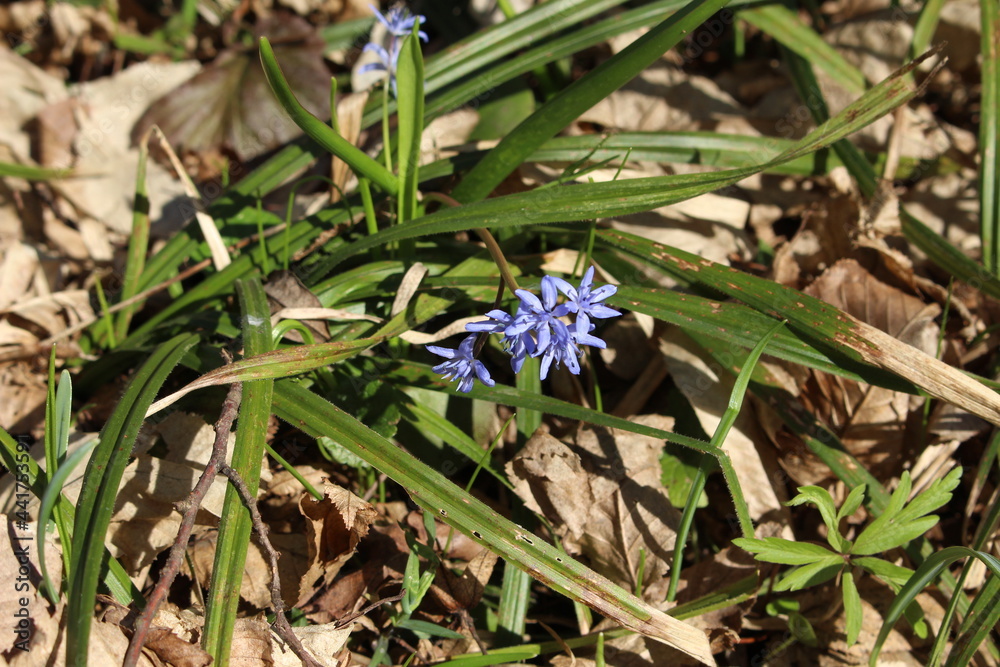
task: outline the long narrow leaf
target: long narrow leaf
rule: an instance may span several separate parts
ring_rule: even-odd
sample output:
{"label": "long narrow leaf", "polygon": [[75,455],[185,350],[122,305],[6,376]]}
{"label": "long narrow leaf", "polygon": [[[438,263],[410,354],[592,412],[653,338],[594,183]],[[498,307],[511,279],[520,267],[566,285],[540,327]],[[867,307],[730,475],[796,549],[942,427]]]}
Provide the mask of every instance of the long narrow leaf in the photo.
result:
{"label": "long narrow leaf", "polygon": [[[250,513],[231,484],[227,489],[219,528],[209,596],[206,601],[206,617],[202,646],[218,664],[227,664],[232,646],[232,636],[251,531]],[[243,480],[252,497],[256,497],[273,392],[273,379],[248,380],[244,384],[232,457],[231,467]],[[263,354],[270,350],[271,336],[267,297],[258,279],[237,281],[236,285],[242,311],[241,325],[246,355]]]}
{"label": "long narrow leaf", "polygon": [[67,612],[67,655],[74,656],[78,665],[86,665],[95,598],[105,547],[104,543],[123,471],[127,464],[147,410],[167,376],[180,359],[199,340],[196,334],[180,334],[157,348],[136,374],[100,435],[100,443],[90,458],[78,501],[72,550],[73,574]]}
{"label": "long narrow leaf", "polygon": [[357,175],[366,177],[388,194],[395,195],[398,189],[397,180],[385,167],[343,138],[328,125],[314,116],[299,103],[284,77],[268,40],[264,36],[260,40],[260,56],[265,75],[273,93],[293,121],[314,141],[349,165]]}
{"label": "long narrow leaf", "polygon": [[534,149],[559,132],[582,113],[636,76],[709,18],[713,14],[727,4],[730,0],[695,0],[640,37],[626,48],[563,90],[506,136],[473,170],[469,172],[452,194],[459,202],[473,202],[483,199],[529,156]]}
{"label": "long narrow leaf", "polygon": [[968,557],[979,559],[992,573],[994,578],[1000,578],[1000,560],[984,552],[958,546],[945,548],[929,557],[915,572],[896,596],[885,615],[883,625],[873,646],[868,665],[874,667],[878,662],[878,656],[889,633],[906,608],[926,586],[932,582],[947,566],[956,561]]}
{"label": "long narrow leaf", "polygon": [[415,501],[425,509],[556,590],[591,607],[627,627],[664,642],[709,665],[714,665],[707,638],[702,632],[655,609],[542,540],[504,518],[451,482],[440,473],[412,457],[353,418],[300,385],[286,380],[279,382],[275,392],[274,407],[279,416],[316,437],[323,435],[331,437],[403,486]]}
{"label": "long narrow leaf", "polygon": [[983,263],[995,276],[1000,272],[1000,5],[994,0],[980,0],[982,57],[981,78],[981,100],[979,138],[980,170],[979,174],[981,227]]}
{"label": "long narrow leaf", "polygon": [[645,211],[681,201],[730,185],[766,169],[796,159],[830,145],[859,129],[912,98],[917,92],[906,77],[920,62],[914,61],[893,74],[839,114],[770,160],[742,168],[704,174],[687,174],[548,188],[490,199],[461,207],[447,208],[403,225],[395,226],[339,247],[310,269],[306,282],[315,283],[325,277],[343,260],[374,247],[405,239],[432,234],[469,230],[481,227],[498,228],[609,217]]}

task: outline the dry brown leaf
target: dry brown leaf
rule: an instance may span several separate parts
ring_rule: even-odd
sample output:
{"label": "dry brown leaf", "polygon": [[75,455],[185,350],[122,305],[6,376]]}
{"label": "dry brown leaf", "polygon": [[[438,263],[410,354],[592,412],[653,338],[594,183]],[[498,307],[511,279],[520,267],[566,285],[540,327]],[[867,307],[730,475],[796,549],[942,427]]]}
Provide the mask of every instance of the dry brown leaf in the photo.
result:
{"label": "dry brown leaf", "polygon": [[204,151],[225,145],[243,160],[251,159],[298,136],[300,131],[271,93],[256,53],[256,37],[265,35],[271,40],[276,57],[299,101],[318,118],[329,118],[329,72],[323,61],[324,44],[313,27],[300,17],[277,14],[257,22],[253,48],[235,47],[225,51],[190,80],[153,103],[132,130],[132,137],[135,142],[154,124],[162,129],[172,145],[182,150]]}
{"label": "dry brown leaf", "polygon": [[[323,500],[317,501],[310,496],[304,496],[300,502],[300,509],[307,520],[306,535],[309,547],[309,568],[300,580],[300,602],[311,595],[316,588],[322,588],[329,584],[355,551],[359,542],[367,535],[378,514],[373,506],[349,491],[337,485],[325,483]],[[318,579],[322,579],[321,583],[316,583]]]}
{"label": "dry brown leaf", "polygon": [[[906,418],[917,400],[907,394],[820,373],[812,372],[813,389],[799,396],[810,410],[825,420],[835,431],[848,450],[867,464],[887,463],[896,466],[906,444]],[[926,305],[919,299],[879,281],[854,260],[842,260],[829,269],[807,289],[806,293],[816,296],[865,322],[892,337],[896,345],[908,344],[926,353],[933,353],[936,347],[938,328],[933,320],[941,311],[936,304]]]}
{"label": "dry brown leaf", "polygon": [[[129,573],[143,572],[160,552],[168,548],[174,543],[182,518],[175,508],[175,504],[187,498],[201,476],[204,465],[196,467],[147,456],[138,458],[127,466],[123,474],[121,487],[115,503],[115,511],[108,529],[108,541],[114,548],[114,552]],[[216,525],[222,510],[226,486],[225,478],[220,476],[215,479],[203,501],[195,525]]]}
{"label": "dry brown leaf", "polygon": [[[369,97],[369,91],[362,91],[345,95],[337,104],[337,128],[341,136],[351,145],[358,146],[364,109]],[[331,159],[331,179],[335,185],[330,194],[331,203],[339,202],[350,181],[357,178],[348,164],[334,155]]]}
{"label": "dry brown leaf", "polygon": [[[353,622],[339,628],[335,622],[326,624],[291,628],[304,647],[318,663],[324,667],[342,667],[344,663],[337,656],[344,648],[354,627]],[[275,667],[300,667],[303,663],[278,636],[272,632],[272,659]]]}
{"label": "dry brown leaf", "polygon": [[739,104],[712,80],[660,62],[645,70],[637,77],[581,115],[579,121],[599,124],[602,128],[626,131],[674,131],[711,129],[714,123],[725,117],[743,115]]}
{"label": "dry brown leaf", "polygon": [[[635,214],[611,222],[612,228],[630,233],[655,242],[680,248],[715,262],[729,265],[733,259],[748,260],[751,254],[747,236],[743,231],[750,212],[750,205],[740,200],[709,193],[687,201],[646,212]],[[625,276],[620,276],[622,282],[633,282]]]}
{"label": "dry brown leaf", "polygon": [[[322,308],[322,302],[290,271],[280,270],[270,274],[264,288],[272,314],[291,308]],[[321,320],[306,320],[302,322],[313,331],[317,342],[326,342],[329,338],[329,331],[325,322]],[[303,339],[300,332],[292,330],[287,333],[285,337],[295,342],[302,343]]]}
{"label": "dry brown leaf", "polygon": [[[595,570],[627,589],[634,590],[641,549],[646,553],[644,585],[644,595],[650,599],[663,598],[679,517],[660,481],[659,458],[664,441],[617,430],[585,429],[578,432],[575,445],[568,445],[545,433],[536,433],[507,467],[507,473],[515,485],[515,490],[529,508],[542,514],[552,522],[560,536],[563,545],[569,553],[582,555]],[[672,420],[656,416],[644,416],[633,421],[661,428],[670,428]]]}
{"label": "dry brown leaf", "polygon": [[234,626],[229,664],[235,667],[259,667],[263,665],[273,665],[273,657],[270,627],[263,614],[257,616],[237,618]]}
{"label": "dry brown leaf", "polygon": [[153,627],[149,632],[144,644],[144,648],[153,652],[162,660],[176,667],[206,667],[213,662],[212,657],[199,646],[183,640],[168,629],[160,627]]}
{"label": "dry brown leaf", "polygon": [[497,554],[487,549],[481,549],[478,555],[468,562],[461,576],[455,575],[450,568],[439,568],[435,583],[432,587],[432,594],[451,612],[471,609],[477,605],[481,599],[485,586],[489,581],[498,558]]}

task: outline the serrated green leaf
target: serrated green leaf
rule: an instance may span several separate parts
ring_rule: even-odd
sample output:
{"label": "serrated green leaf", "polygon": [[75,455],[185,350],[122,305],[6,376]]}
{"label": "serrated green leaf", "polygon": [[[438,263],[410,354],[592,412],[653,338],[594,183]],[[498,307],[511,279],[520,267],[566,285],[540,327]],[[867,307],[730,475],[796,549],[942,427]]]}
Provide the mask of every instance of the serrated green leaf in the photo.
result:
{"label": "serrated green leaf", "polygon": [[794,506],[810,503],[816,506],[827,528],[827,539],[832,548],[839,552],[843,552],[844,541],[839,532],[839,525],[836,508],[832,497],[827,490],[817,486],[806,486],[798,488],[799,494],[784,504]]}
{"label": "serrated green leaf", "polygon": [[922,535],[937,523],[938,519],[936,515],[924,516],[929,512],[939,508],[950,500],[952,491],[960,479],[961,469],[956,469],[944,478],[934,483],[908,506],[905,503],[911,487],[911,481],[908,472],[904,472],[885,512],[866,527],[854,542],[850,552],[855,555],[869,555],[883,552],[896,547],[904,545]]}
{"label": "serrated green leaf", "polygon": [[784,575],[774,588],[775,592],[794,591],[807,587],[819,585],[834,578],[844,565],[843,559],[838,556],[834,555],[827,559],[800,566],[794,570]]}
{"label": "serrated green leaf", "polygon": [[832,560],[842,563],[842,558],[825,547],[820,545],[802,542],[797,542],[775,537],[761,538],[736,538],[733,544],[755,555],[755,559],[769,562],[796,565]]}

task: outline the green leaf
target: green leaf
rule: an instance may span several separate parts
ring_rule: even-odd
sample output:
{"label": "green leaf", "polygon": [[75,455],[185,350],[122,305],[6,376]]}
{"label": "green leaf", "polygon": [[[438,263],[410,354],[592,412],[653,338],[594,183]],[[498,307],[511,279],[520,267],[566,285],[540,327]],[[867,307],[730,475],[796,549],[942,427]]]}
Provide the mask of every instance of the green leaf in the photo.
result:
{"label": "green leaf", "polygon": [[844,562],[841,557],[834,555],[825,560],[803,565],[785,574],[775,586],[774,590],[778,592],[799,590],[806,587],[816,586],[832,579],[844,568]]}
{"label": "green leaf", "polygon": [[102,567],[107,531],[124,468],[127,464],[147,410],[167,376],[180,359],[199,340],[196,334],[181,334],[158,347],[136,373],[100,435],[100,442],[89,461],[78,500],[72,549],[73,577],[70,588],[67,616],[67,655],[77,656],[78,664],[85,664],[98,582]]}
{"label": "green leaf", "polygon": [[992,581],[1000,580],[1000,560],[987,553],[959,546],[953,546],[934,553],[920,566],[895,598],[884,616],[884,622],[870,654],[869,665],[873,667],[877,665],[880,651],[892,628],[907,607],[925,587],[933,581],[950,564],[963,558],[970,557],[980,559],[993,574]]}
{"label": "green leaf", "polygon": [[859,70],[849,63],[831,46],[826,43],[819,34],[800,22],[791,9],[781,5],[770,5],[741,11],[739,17],[746,20],[825,72],[835,81],[852,94],[857,95],[862,94],[867,86],[864,76]]}
{"label": "green leaf", "polygon": [[737,538],[733,540],[735,545],[755,555],[756,560],[785,564],[798,565],[819,562],[843,562],[842,558],[825,547],[816,544],[792,541],[775,537],[761,538]]}
{"label": "green leaf", "polygon": [[454,199],[466,203],[483,199],[527,158],[536,148],[555,135],[585,111],[636,76],[730,1],[728,0],[694,0],[621,51],[561,91],[510,133],[474,168],[469,172],[453,193]]}
{"label": "green leaf", "polygon": [[827,528],[827,538],[832,548],[839,552],[844,553],[844,541],[839,532],[839,520],[832,496],[827,490],[817,486],[798,487],[799,494],[784,504],[794,506],[810,503],[817,507]]}
{"label": "green leaf", "polygon": [[864,485],[860,485],[853,488],[837,513],[836,518],[839,526],[839,521],[854,514],[861,505],[864,500],[867,487]]}
{"label": "green leaf", "polygon": [[[228,485],[221,517],[211,580],[206,601],[205,626],[202,645],[218,664],[227,664],[232,646],[232,636],[251,533],[250,514],[235,488]],[[242,478],[252,498],[256,497],[270,415],[274,381],[269,378],[244,382],[230,467]],[[252,355],[266,353],[271,345],[270,311],[267,298],[259,279],[239,280],[236,285],[241,307],[241,324],[245,354]]]}
{"label": "green leaf", "polygon": [[418,21],[413,28],[413,33],[404,39],[399,57],[397,73],[398,137],[399,190],[398,195],[398,213],[400,222],[404,223],[416,217],[416,201],[419,178],[419,162],[421,137],[424,124],[424,70],[419,36],[420,25]]}
{"label": "green leaf", "polygon": [[34,181],[42,181],[55,180],[67,178],[73,175],[73,169],[56,169],[17,164],[0,161],[0,177],[11,177]]}
{"label": "green leaf", "polygon": [[908,472],[904,472],[885,512],[866,527],[854,542],[851,553],[855,555],[869,555],[883,552],[896,547],[904,545],[922,535],[937,523],[939,517],[926,515],[944,505],[951,499],[952,491],[960,481],[961,469],[957,467],[944,478],[935,482],[907,506],[905,503],[911,487],[911,482]]}
{"label": "green leaf", "polygon": [[705,634],[656,610],[534,535],[504,518],[433,469],[373,432],[351,417],[298,384],[288,380],[277,382],[274,398],[275,411],[282,418],[314,436],[326,435],[343,444],[402,486],[418,505],[554,589],[584,603],[627,627],[665,642],[708,664],[713,663]]}
{"label": "green leaf", "polygon": [[846,625],[846,642],[849,648],[856,643],[861,630],[863,618],[863,610],[859,593],[850,567],[844,573],[841,581]]}
{"label": "green leaf", "polygon": [[1000,270],[1000,5],[993,0],[980,0],[982,64],[981,71],[981,97],[979,139],[980,169],[979,173],[980,207],[983,264],[996,276]]}
{"label": "green leaf", "polygon": [[394,175],[378,162],[343,138],[324,122],[314,116],[299,103],[281,71],[267,38],[260,38],[260,57],[268,83],[281,105],[291,118],[308,136],[325,149],[348,164],[357,175],[367,178],[389,195],[395,195],[398,190],[398,182]]}
{"label": "green leaf", "polygon": [[887,584],[897,593],[906,583],[913,574],[913,570],[887,561],[880,558],[870,557],[858,557],[850,559],[852,564],[863,569]]}

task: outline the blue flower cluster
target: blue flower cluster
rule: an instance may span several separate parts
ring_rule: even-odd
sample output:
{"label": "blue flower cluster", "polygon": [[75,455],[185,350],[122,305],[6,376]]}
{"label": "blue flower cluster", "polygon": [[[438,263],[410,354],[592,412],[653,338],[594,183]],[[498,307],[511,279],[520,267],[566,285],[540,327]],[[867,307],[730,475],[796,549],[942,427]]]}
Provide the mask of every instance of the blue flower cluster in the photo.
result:
{"label": "blue flower cluster", "polygon": [[[491,387],[495,384],[484,364],[475,358],[475,341],[478,333],[503,334],[502,346],[511,356],[511,368],[516,373],[520,371],[527,356],[541,357],[540,378],[545,379],[553,362],[558,367],[564,364],[571,373],[579,375],[580,344],[603,349],[607,346],[604,341],[590,333],[596,326],[591,320],[615,317],[622,314],[601,302],[617,292],[616,286],[608,285],[593,289],[594,268],[590,267],[576,289],[563,279],[546,275],[541,282],[541,298],[523,288],[514,292],[520,301],[515,315],[499,309],[488,311],[486,321],[467,324],[465,329],[473,333],[464,339],[457,350],[427,345],[429,351],[448,360],[432,368],[446,378],[459,381],[458,391],[467,393],[471,390],[476,376],[484,384]],[[569,325],[562,318],[575,314],[575,320]],[[560,291],[567,299],[562,303],[557,303]]]}
{"label": "blue flower cluster", "polygon": [[[370,5],[371,9],[380,23],[387,29],[388,47],[373,41],[365,45],[363,52],[375,52],[380,62],[368,63],[359,68],[358,73],[362,74],[371,71],[386,71],[394,96],[396,93],[396,70],[402,44],[405,37],[411,34],[415,25],[422,24],[427,20],[423,15],[411,15],[406,7],[394,6],[384,15],[376,8]],[[425,42],[429,39],[425,32],[419,30],[418,35],[421,40]]]}

